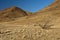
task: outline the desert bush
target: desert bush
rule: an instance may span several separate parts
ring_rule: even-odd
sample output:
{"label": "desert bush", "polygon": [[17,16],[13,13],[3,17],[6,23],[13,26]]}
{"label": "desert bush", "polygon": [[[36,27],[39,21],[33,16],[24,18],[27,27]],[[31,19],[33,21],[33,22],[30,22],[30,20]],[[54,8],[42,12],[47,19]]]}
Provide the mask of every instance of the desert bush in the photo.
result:
{"label": "desert bush", "polygon": [[[51,28],[51,26],[55,26],[49,22],[51,22],[51,19],[47,18],[46,20],[43,20],[43,23],[40,24],[39,25],[42,29],[50,29]],[[47,20],[48,19],[48,20]]]}

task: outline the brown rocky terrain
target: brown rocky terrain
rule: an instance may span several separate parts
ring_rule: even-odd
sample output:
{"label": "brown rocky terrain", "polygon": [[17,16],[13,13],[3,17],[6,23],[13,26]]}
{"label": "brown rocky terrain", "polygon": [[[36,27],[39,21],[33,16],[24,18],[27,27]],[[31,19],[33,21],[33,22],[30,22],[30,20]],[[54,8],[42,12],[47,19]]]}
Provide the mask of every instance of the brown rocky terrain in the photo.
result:
{"label": "brown rocky terrain", "polygon": [[[17,18],[15,21],[1,22],[0,25],[0,40],[60,40],[60,7],[59,3],[60,5],[60,0],[55,0],[55,2],[54,2],[50,5],[37,12],[34,13],[34,14],[27,16]],[[10,10],[10,9],[9,8],[9,10]],[[24,14],[24,13],[23,12],[23,14]]]}
{"label": "brown rocky terrain", "polygon": [[0,22],[7,21],[12,21],[16,19],[17,18],[23,17],[28,15],[25,11],[17,7],[13,6],[14,7],[7,8],[3,10],[0,11]]}

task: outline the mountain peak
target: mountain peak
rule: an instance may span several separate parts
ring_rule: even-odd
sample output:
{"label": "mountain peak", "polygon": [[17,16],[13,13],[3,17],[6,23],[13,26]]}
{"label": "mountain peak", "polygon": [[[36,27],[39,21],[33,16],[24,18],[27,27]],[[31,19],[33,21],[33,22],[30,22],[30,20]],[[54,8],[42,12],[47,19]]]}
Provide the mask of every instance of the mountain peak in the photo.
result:
{"label": "mountain peak", "polygon": [[28,15],[25,11],[20,8],[19,8],[15,6],[12,6],[14,7],[10,7],[5,9],[1,11],[0,12],[0,18],[3,18],[1,19],[0,20],[0,21],[4,20],[3,21],[15,20],[17,18],[23,17]]}
{"label": "mountain peak", "polygon": [[14,8],[18,8],[15,6],[11,7]]}
{"label": "mountain peak", "polygon": [[21,9],[21,8],[14,6],[12,7],[9,8],[11,9]]}
{"label": "mountain peak", "polygon": [[11,7],[4,9],[4,11],[8,11],[15,10],[23,10],[15,6],[14,6],[12,7]]}

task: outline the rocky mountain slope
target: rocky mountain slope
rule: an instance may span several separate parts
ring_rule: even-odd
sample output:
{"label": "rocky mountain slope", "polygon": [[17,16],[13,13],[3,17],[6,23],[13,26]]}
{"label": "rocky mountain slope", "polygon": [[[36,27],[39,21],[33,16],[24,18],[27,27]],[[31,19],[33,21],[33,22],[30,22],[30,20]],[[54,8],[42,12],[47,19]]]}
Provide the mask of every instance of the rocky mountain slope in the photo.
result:
{"label": "rocky mountain slope", "polygon": [[17,18],[23,17],[29,15],[28,13],[21,9],[17,7],[13,6],[14,7],[7,8],[3,10],[0,11],[0,22],[5,21],[12,21],[16,19]]}
{"label": "rocky mountain slope", "polygon": [[[12,22],[8,22],[11,24],[16,24],[14,25],[18,24],[16,25],[25,24],[37,24],[38,22],[38,25],[41,21],[41,23],[45,21],[45,20],[48,21],[50,20],[50,23],[53,22],[51,23],[56,24],[60,22],[59,19],[60,21],[60,14],[59,5],[58,5],[60,2],[59,0],[56,1],[48,6],[49,7],[46,7],[43,9],[39,11],[34,13],[34,14],[24,17],[22,17],[22,18]],[[57,9],[56,7],[57,5]],[[42,22],[42,20],[43,20],[43,21]]]}
{"label": "rocky mountain slope", "polygon": [[55,2],[54,2],[50,5],[49,6],[44,8],[45,9],[40,10],[37,12],[31,15],[18,18],[14,21],[4,22],[0,23],[0,40],[60,40],[60,8],[59,10],[60,6],[59,8],[60,0],[55,0]]}

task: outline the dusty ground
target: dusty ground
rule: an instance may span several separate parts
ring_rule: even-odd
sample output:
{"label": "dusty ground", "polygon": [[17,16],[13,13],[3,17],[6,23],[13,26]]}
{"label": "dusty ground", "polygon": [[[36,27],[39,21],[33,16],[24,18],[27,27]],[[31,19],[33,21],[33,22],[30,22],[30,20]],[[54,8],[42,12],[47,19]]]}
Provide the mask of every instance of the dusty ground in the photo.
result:
{"label": "dusty ground", "polygon": [[4,25],[0,26],[0,40],[60,40],[60,29],[58,28],[45,29],[43,29],[38,25],[32,25],[26,26],[28,25],[22,26],[2,26]]}

